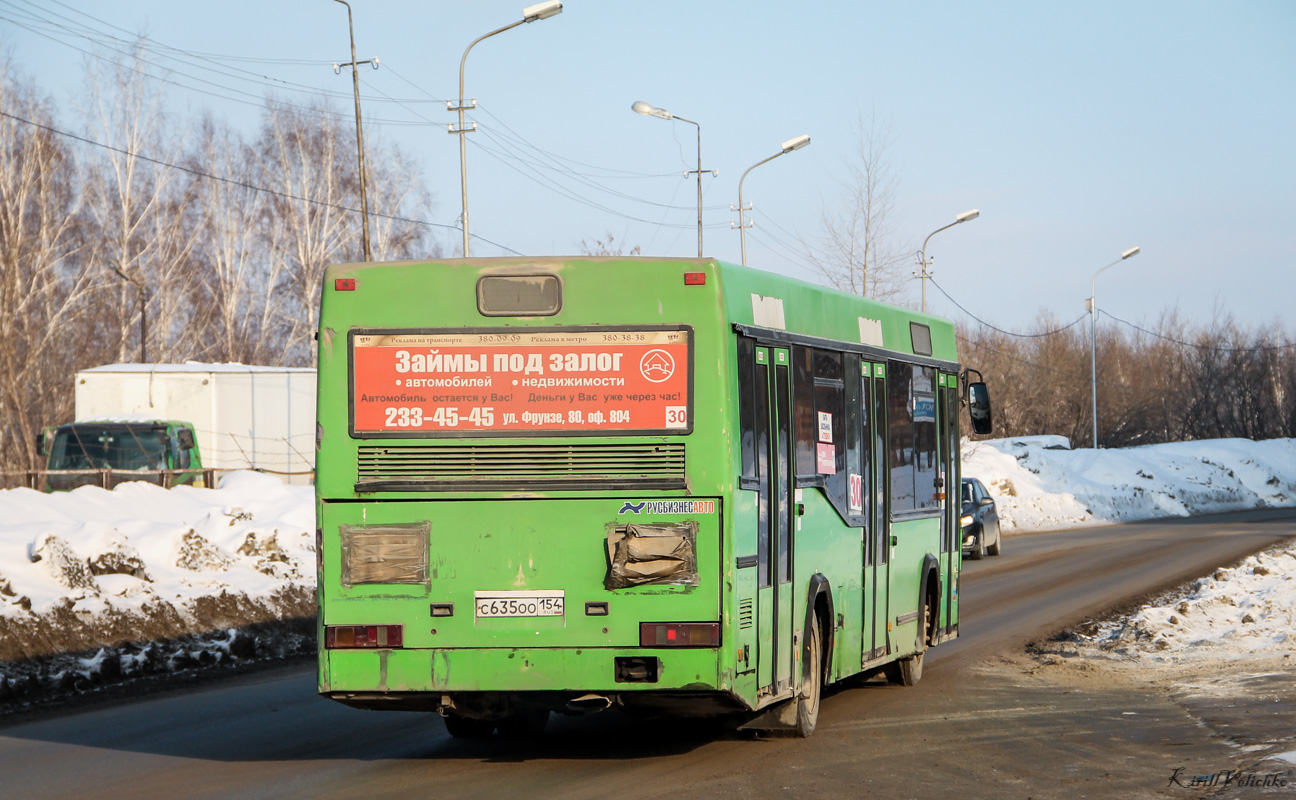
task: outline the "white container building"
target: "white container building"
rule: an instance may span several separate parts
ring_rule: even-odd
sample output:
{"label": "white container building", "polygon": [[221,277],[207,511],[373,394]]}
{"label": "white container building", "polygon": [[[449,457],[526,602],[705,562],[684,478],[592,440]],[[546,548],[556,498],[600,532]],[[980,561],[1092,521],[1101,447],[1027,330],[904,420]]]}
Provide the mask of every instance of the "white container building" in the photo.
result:
{"label": "white container building", "polygon": [[280,475],[287,483],[309,484],[314,466],[316,403],[316,373],[314,369],[188,362],[183,364],[114,364],[78,371],[75,382],[75,410],[77,421],[96,420],[150,419],[185,421],[194,425],[203,465],[219,470],[256,469]]}

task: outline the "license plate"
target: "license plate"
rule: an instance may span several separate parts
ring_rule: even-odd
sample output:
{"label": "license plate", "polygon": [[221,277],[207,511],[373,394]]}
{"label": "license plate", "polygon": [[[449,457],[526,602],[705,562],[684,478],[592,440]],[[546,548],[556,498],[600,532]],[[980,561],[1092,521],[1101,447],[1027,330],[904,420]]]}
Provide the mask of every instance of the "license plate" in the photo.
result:
{"label": "license plate", "polygon": [[479,618],[524,617],[563,617],[565,593],[561,590],[542,590],[538,591],[475,591],[475,615]]}

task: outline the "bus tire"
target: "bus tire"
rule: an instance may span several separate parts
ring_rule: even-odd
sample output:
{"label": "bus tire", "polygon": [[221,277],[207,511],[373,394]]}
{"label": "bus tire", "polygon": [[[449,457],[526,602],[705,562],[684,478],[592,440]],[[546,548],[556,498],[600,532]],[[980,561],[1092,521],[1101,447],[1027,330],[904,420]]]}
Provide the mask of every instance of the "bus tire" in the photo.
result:
{"label": "bus tire", "polygon": [[806,738],[813,734],[816,727],[822,693],[825,670],[822,624],[817,613],[807,635],[807,642],[805,667],[806,673],[796,700],[797,706],[795,734],[798,738]]}
{"label": "bus tire", "polygon": [[496,722],[466,717],[451,713],[445,716],[444,720],[447,732],[454,738],[471,739],[481,739],[490,737],[496,728]]}
{"label": "bus tire", "polygon": [[543,733],[549,720],[550,712],[546,709],[525,711],[505,717],[498,722],[497,729],[502,737],[518,739],[540,737]]}
{"label": "bus tire", "polygon": [[918,633],[918,649],[915,654],[886,665],[886,675],[891,682],[905,687],[917,685],[922,676],[923,664],[931,618],[931,605],[924,599],[920,617],[921,621]]}

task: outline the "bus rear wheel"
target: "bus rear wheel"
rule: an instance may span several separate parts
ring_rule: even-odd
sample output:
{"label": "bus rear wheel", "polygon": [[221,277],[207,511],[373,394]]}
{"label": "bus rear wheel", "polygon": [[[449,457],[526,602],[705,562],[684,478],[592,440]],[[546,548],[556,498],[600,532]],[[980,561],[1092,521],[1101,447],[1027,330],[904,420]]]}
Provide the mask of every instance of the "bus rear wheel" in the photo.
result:
{"label": "bus rear wheel", "polygon": [[534,738],[542,735],[549,720],[550,712],[544,709],[527,711],[505,717],[498,722],[497,727],[499,733],[502,737],[519,739],[524,738]]}
{"label": "bus rear wheel", "polygon": [[924,601],[920,616],[921,622],[918,633],[917,651],[914,655],[886,665],[885,674],[890,682],[903,686],[914,686],[919,682],[922,676],[924,656],[926,650],[931,618],[931,608],[929,603]]}
{"label": "bus rear wheel", "polygon": [[821,621],[817,615],[808,633],[805,669],[807,673],[803,680],[801,690],[796,700],[797,708],[795,735],[800,738],[809,737],[816,729],[825,672],[823,638]]}
{"label": "bus rear wheel", "polygon": [[473,739],[483,739],[491,736],[496,727],[497,722],[466,717],[451,713],[445,716],[444,720],[447,732],[454,738]]}

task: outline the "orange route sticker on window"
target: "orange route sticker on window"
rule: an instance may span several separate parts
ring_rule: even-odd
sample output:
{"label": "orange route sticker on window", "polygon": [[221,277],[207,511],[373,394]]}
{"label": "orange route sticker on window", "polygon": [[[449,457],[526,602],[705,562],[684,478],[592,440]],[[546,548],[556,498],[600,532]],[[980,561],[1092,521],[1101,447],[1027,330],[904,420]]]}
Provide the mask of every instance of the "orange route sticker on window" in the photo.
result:
{"label": "orange route sticker on window", "polygon": [[526,435],[531,432],[596,433],[606,431],[646,431],[685,432],[691,428],[689,330],[620,330],[592,329],[578,331],[512,330],[418,333],[355,333],[352,338],[353,398],[353,429],[357,434],[456,435],[493,434]]}

